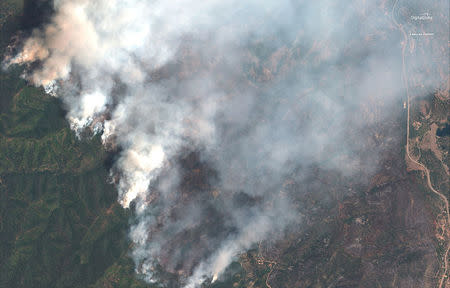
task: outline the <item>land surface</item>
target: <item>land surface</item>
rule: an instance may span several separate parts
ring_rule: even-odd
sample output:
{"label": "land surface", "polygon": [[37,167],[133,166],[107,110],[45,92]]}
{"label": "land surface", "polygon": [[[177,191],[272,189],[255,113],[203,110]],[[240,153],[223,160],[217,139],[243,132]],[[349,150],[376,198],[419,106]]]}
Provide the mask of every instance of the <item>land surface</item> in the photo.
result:
{"label": "land surface", "polygon": [[[448,152],[450,135],[437,136],[437,131],[449,124],[449,87],[425,94],[411,84],[415,74],[407,65],[408,59],[427,47],[409,38],[399,22],[395,31],[406,37],[396,53],[403,58],[403,71],[397,78],[405,87],[405,99],[398,102],[392,113],[398,115],[367,129],[365,148],[381,151],[377,171],[364,183],[314,166],[306,177],[308,185],[296,182],[296,174],[286,181],[280,197],[288,193],[300,195],[296,200],[303,210],[304,224],[300,230],[276,241],[264,241],[239,257],[227,270],[224,277],[213,284],[206,283],[204,287],[269,287],[450,287],[448,278],[449,216],[448,210],[449,184]],[[20,76],[23,68],[17,67],[0,73],[0,287],[159,287],[140,281],[134,272],[134,262],[129,258],[130,244],[126,233],[133,211],[123,209],[116,201],[117,193],[109,178],[111,155],[102,146],[98,136],[77,139],[65,120],[65,112],[58,99],[45,95],[42,89],[29,86]],[[271,49],[264,47],[255,47],[248,68],[249,77],[255,85],[275,79],[299,63],[318,56],[317,51],[326,47],[326,43],[316,43],[302,54],[296,47]],[[44,2],[9,0],[0,2],[0,50],[3,56],[19,31],[25,34],[46,19],[32,21],[41,9],[47,9]],[[211,172],[194,157],[186,157],[185,188],[202,186],[202,176]],[[367,117],[377,119],[377,107],[367,107]],[[178,287],[175,281],[169,273],[167,283],[169,287]]]}
{"label": "land surface", "polygon": [[[102,146],[98,137],[79,140],[69,128],[62,105],[58,99],[46,95],[42,89],[30,86],[20,77],[22,70],[19,68],[0,73],[0,287],[149,287],[134,277],[134,264],[127,255],[129,244],[126,236],[129,214],[116,201],[117,193],[110,181],[107,167],[108,155]],[[0,48],[2,55],[8,51],[7,46],[18,32],[29,33],[30,20],[43,9],[39,1],[0,1]]]}

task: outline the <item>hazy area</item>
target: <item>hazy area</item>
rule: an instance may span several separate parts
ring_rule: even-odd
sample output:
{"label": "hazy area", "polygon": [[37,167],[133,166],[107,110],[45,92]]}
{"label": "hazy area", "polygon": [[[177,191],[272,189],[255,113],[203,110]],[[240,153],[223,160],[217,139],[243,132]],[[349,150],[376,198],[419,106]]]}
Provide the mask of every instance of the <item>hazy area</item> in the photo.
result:
{"label": "hazy area", "polygon": [[[110,158],[103,162],[109,170],[102,183],[112,182],[119,193],[117,200],[126,212],[126,228],[136,272],[148,283],[162,283],[169,287],[196,287],[226,280],[228,266],[250,250],[276,246],[281,252],[287,246],[296,247],[313,222],[344,214],[346,199],[373,189],[403,191],[406,175],[403,159],[405,101],[403,36],[397,22],[408,31],[434,31],[431,48],[438,50],[448,42],[448,34],[442,23],[448,23],[448,3],[442,2],[426,5],[421,2],[361,2],[335,3],[331,1],[210,1],[72,0],[55,0],[52,6],[43,0],[40,9],[47,12],[38,23],[24,25],[6,50],[3,64],[5,73],[23,68],[22,78],[45,91],[45,97],[55,96],[65,111],[54,109],[52,113],[65,116],[73,133],[71,143],[92,143],[84,150],[92,154],[87,160],[60,168],[70,170]],[[417,53],[408,58],[408,71],[415,76],[410,85],[420,86],[414,93],[423,97],[448,88],[448,71],[430,55]],[[425,254],[432,250],[432,240],[426,238],[423,242]],[[364,253],[355,241],[348,253]],[[438,129],[439,137],[448,136],[448,125]],[[434,17],[432,23],[422,14],[424,10]],[[429,254],[425,260],[435,263],[435,258]],[[327,245],[332,236],[320,240]],[[371,200],[364,199],[362,206],[371,204]],[[361,226],[364,218],[354,217]]]}

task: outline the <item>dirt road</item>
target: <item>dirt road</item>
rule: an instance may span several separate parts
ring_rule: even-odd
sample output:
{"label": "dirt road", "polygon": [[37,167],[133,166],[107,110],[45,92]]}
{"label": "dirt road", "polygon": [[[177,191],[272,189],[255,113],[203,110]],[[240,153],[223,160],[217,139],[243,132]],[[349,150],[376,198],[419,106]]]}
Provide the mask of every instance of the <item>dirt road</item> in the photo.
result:
{"label": "dirt road", "polygon": [[[435,189],[432,184],[431,181],[429,169],[423,164],[417,161],[411,157],[409,149],[410,121],[410,97],[408,81],[405,58],[405,52],[408,42],[408,38],[406,33],[402,25],[397,22],[395,16],[395,10],[398,3],[398,0],[394,4],[392,11],[392,18],[395,24],[401,32],[403,36],[403,41],[401,42],[402,48],[402,79],[405,87],[407,99],[407,119],[406,154],[408,159],[413,163],[419,166],[425,172],[428,186],[430,190],[440,198],[444,202],[445,206],[445,212],[443,212],[447,214],[447,220],[446,227],[448,236],[448,232],[450,221],[449,205],[447,197],[443,194]],[[439,288],[442,288],[445,280],[447,276],[448,268],[448,256],[450,248],[450,244],[447,238],[447,246],[443,262],[444,270],[441,277],[439,281]]]}

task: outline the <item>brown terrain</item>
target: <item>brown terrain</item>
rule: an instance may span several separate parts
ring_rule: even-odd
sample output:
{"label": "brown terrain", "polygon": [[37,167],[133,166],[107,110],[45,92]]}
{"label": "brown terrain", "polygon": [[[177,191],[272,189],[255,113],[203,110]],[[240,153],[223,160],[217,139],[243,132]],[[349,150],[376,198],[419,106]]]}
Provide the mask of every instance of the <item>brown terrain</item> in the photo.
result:
{"label": "brown terrain", "polygon": [[[293,175],[285,181],[279,196],[294,195],[303,221],[297,232],[286,235],[272,235],[274,240],[263,241],[239,258],[239,268],[232,278],[232,287],[264,288],[301,287],[359,287],[363,288],[394,287],[449,287],[448,254],[450,234],[448,217],[449,177],[448,158],[449,136],[438,137],[435,132],[448,123],[449,93],[447,42],[411,38],[408,34],[410,27],[399,19],[405,11],[404,7],[397,7],[397,2],[382,1],[379,8],[392,18],[392,31],[380,31],[379,35],[369,35],[366,39],[367,43],[386,40],[389,33],[396,33],[403,41],[394,52],[402,61],[402,73],[397,76],[398,83],[403,83],[405,90],[404,100],[389,108],[389,114],[399,116],[385,117],[382,95],[374,94],[363,108],[365,121],[376,124],[363,128],[364,138],[360,157],[372,165],[375,171],[363,169],[351,178],[335,171],[310,166],[307,175]],[[249,86],[279,79],[298,65],[320,62],[327,57],[327,43],[318,40],[305,50],[298,47],[279,47],[265,61],[248,52],[248,63]],[[55,145],[51,154],[46,141],[40,145],[34,140],[24,143],[42,154],[56,155],[58,161],[49,161],[49,165],[22,167],[5,166],[4,171],[34,172],[90,170],[104,156],[86,152],[80,157],[84,147],[74,145],[64,131],[53,136]],[[198,155],[186,153],[188,155],[180,162],[186,172],[182,182],[182,197],[184,202],[199,191],[210,191],[209,196],[215,198],[222,192],[216,187],[206,184],[214,172],[199,163]],[[408,65],[410,59],[422,55],[426,51],[436,51],[435,59],[444,59],[438,63],[433,63],[426,69],[437,69],[447,86],[429,93],[421,83],[420,74]],[[93,216],[87,239],[98,237],[95,232],[106,230],[109,217],[119,213],[120,208],[109,202],[102,206],[103,217]],[[186,49],[185,71],[181,70],[180,79],[196,71],[196,67],[203,66],[213,69],[217,63],[200,64],[198,59]],[[112,268],[106,275],[102,287],[111,287],[120,280]],[[171,239],[164,248],[167,252],[178,247],[176,242],[192,236],[179,234],[180,239]],[[314,88],[308,88],[298,95],[299,103],[311,93]],[[6,138],[1,144],[7,147],[19,147],[22,139],[10,144]],[[199,237],[193,250],[206,253]],[[168,269],[170,273],[181,274],[186,272],[175,266]],[[212,231],[221,224],[210,221],[205,224]],[[68,154],[63,144],[69,142],[75,147]],[[163,78],[166,72],[162,69],[153,76]],[[377,161],[366,151],[377,151]],[[193,262],[203,255],[188,255]],[[232,87],[237,84],[223,82],[223,86]],[[343,158],[342,165],[352,165]],[[0,177],[0,189],[5,181]],[[438,22],[440,15],[433,15]],[[367,12],[362,9],[361,15]]]}
{"label": "brown terrain", "polygon": [[[368,137],[367,146],[382,147],[382,159],[379,171],[364,185],[343,184],[335,179],[335,191],[349,190],[343,198],[336,197],[331,203],[336,202],[311,213],[305,212],[307,227],[297,235],[290,235],[281,241],[259,243],[259,248],[241,256],[241,267],[246,271],[245,280],[236,281],[235,285],[244,281],[251,287],[450,287],[448,265],[449,241],[450,237],[448,203],[449,180],[448,157],[449,136],[438,137],[435,132],[447,124],[450,101],[446,39],[414,39],[407,35],[406,29],[412,29],[407,23],[399,24],[396,19],[396,13],[406,13],[404,8],[395,7],[398,3],[394,3],[392,14],[394,23],[393,30],[404,35],[399,55],[402,59],[403,71],[398,77],[399,81],[403,80],[405,91],[404,106],[393,112],[404,117],[379,124]],[[437,69],[444,85],[430,94],[426,94],[418,72],[408,66],[408,60],[421,55],[427,51],[436,52],[435,59],[443,59],[443,62],[431,63],[426,69]],[[288,63],[277,70],[274,62],[289,58],[296,52],[283,48],[273,54],[263,71],[260,81],[270,80],[277,72],[288,68]],[[314,180],[325,185],[333,181],[327,173],[316,171]],[[368,117],[377,117],[377,110],[384,107],[367,108]],[[309,57],[321,43],[317,43],[304,55]],[[309,195],[302,201],[314,203],[314,195]],[[292,191],[302,190],[291,182]],[[446,21],[442,15],[436,15],[437,20]],[[334,191],[333,195],[343,195]],[[266,280],[261,281],[262,274]],[[389,10],[389,4],[384,9]]]}

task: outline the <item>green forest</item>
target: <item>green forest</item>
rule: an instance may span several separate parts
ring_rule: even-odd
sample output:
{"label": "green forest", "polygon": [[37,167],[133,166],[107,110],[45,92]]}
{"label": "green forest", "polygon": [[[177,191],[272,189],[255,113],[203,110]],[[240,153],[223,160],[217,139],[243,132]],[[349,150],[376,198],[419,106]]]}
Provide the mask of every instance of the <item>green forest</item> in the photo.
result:
{"label": "green forest", "polygon": [[[46,95],[41,88],[31,87],[21,77],[24,67],[15,67],[0,73],[0,240],[0,287],[145,287],[144,283],[136,279],[134,272],[134,264],[128,256],[127,226],[129,215],[116,201],[117,193],[108,179],[108,171],[104,164],[108,156],[97,137],[81,140],[77,139],[65,119],[65,112],[57,98]],[[26,32],[30,23],[29,13],[39,13],[39,6],[21,1],[0,1],[0,48],[2,56],[8,52],[8,45],[19,30]]]}

